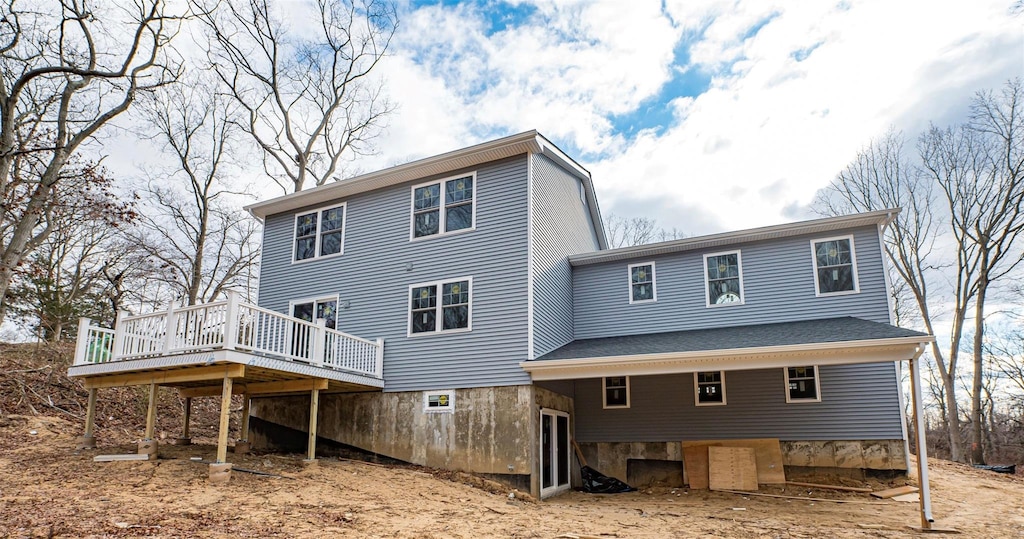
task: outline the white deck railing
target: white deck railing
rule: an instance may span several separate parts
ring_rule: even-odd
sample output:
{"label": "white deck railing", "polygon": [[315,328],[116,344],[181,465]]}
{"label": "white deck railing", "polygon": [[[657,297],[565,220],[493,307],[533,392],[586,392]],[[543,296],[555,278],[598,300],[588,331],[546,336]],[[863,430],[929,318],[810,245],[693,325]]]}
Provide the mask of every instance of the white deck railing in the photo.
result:
{"label": "white deck railing", "polygon": [[324,321],[308,322],[250,304],[241,303],[236,293],[230,292],[227,300],[186,307],[171,307],[164,311],[140,315],[119,314],[114,329],[97,327],[87,318],[80,319],[75,360],[75,365],[173,355],[199,351],[223,349],[244,351],[257,355],[360,373],[382,379],[383,357],[383,339],[368,340],[326,327]]}

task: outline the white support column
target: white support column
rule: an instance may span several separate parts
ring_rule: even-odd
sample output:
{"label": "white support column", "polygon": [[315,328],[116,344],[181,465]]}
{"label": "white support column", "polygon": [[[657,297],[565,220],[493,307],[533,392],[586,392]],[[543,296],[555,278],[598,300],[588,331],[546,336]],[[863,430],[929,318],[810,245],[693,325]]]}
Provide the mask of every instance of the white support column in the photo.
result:
{"label": "white support column", "polygon": [[324,362],[326,334],[326,319],[318,318],[315,322],[316,326],[312,336],[314,340],[311,361],[314,365],[323,366]]}
{"label": "white support column", "polygon": [[922,394],[919,364],[918,364],[920,353],[910,360],[910,372],[915,424],[917,452],[917,467],[919,488],[921,527],[926,530],[931,529],[931,525],[934,521],[931,510],[930,486],[928,474],[927,453],[927,446],[923,406],[921,400]]}
{"label": "white support column", "polygon": [[124,354],[124,330],[122,320],[130,314],[126,311],[120,310],[117,314],[115,324],[114,346],[111,355],[111,360],[114,361],[119,360]]}
{"label": "white support column", "polygon": [[232,290],[226,291],[227,301],[225,320],[224,339],[223,348],[227,350],[234,350],[238,340],[239,310],[240,298],[238,292]]}
{"label": "white support column", "polygon": [[173,303],[168,305],[166,313],[165,340],[163,351],[164,354],[168,354],[175,348],[177,332],[177,322]]}
{"label": "white support column", "polygon": [[89,341],[89,329],[91,325],[91,319],[84,317],[79,318],[77,334],[75,354],[73,360],[73,365],[86,364],[89,358],[87,358]]}
{"label": "white support column", "polygon": [[376,354],[376,359],[375,372],[378,377],[382,377],[383,370],[384,352],[384,338],[377,338],[376,341],[377,345]]}

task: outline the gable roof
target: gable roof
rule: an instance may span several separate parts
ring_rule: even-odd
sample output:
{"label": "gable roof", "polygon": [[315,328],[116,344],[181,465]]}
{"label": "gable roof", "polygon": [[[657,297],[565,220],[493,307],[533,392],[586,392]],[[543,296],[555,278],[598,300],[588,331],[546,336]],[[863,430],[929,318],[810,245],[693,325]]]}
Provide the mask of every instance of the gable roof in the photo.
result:
{"label": "gable roof", "polygon": [[563,169],[584,183],[589,211],[601,248],[607,248],[607,240],[590,172],[568,156],[536,130],[532,130],[502,138],[342,180],[248,205],[244,208],[256,218],[262,220],[270,215],[297,210],[304,207],[320,204],[365,192],[476,166],[489,162],[529,153],[542,154],[551,159]]}
{"label": "gable roof", "polygon": [[899,212],[899,207],[874,211],[844,216],[824,218],[694,237],[649,244],[590,252],[569,256],[569,261],[572,266],[580,266],[667,254],[699,249],[808,234],[829,232],[870,225],[887,226]]}

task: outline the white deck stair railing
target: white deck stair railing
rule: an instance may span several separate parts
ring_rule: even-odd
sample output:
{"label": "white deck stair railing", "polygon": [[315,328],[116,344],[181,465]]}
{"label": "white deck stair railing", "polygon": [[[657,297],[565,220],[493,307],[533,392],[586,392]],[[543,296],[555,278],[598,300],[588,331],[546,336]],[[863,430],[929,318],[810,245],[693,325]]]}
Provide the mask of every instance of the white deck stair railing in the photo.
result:
{"label": "white deck stair railing", "polygon": [[226,300],[185,307],[170,307],[162,311],[139,315],[118,314],[115,329],[97,327],[87,318],[80,319],[75,359],[76,365],[180,354],[208,350],[235,350],[283,360],[300,362],[322,367],[352,371],[377,378],[382,378],[384,340],[368,340],[326,327],[324,321],[308,322],[274,311],[242,302],[236,292],[229,292]]}

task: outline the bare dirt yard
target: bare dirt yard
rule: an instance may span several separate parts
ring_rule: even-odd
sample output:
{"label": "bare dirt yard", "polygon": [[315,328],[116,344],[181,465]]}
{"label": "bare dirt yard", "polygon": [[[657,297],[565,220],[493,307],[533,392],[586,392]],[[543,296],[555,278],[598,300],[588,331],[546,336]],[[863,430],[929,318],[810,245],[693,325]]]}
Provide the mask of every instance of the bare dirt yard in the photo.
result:
{"label": "bare dirt yard", "polygon": [[[144,462],[93,462],[95,454],[134,453],[145,417],[140,393],[132,389],[101,391],[97,433],[99,450],[75,451],[85,393],[78,383],[64,377],[66,350],[16,350],[0,345],[0,537],[242,537],[553,538],[578,536],[612,538],[695,537],[899,537],[919,535],[907,526],[919,524],[917,503],[877,500],[866,494],[793,487],[761,487],[761,493],[843,500],[847,503],[760,497],[685,489],[657,488],[619,495],[591,495],[573,491],[539,503],[519,495],[510,499],[508,490],[468,475],[403,465],[382,465],[324,456],[316,466],[303,466],[301,455],[255,454],[228,457],[235,466],[271,475],[234,472],[228,485],[214,486],[207,483],[208,465],[190,458],[214,459],[215,409],[197,405],[192,447],[161,444],[159,460]],[[958,529],[966,537],[1024,537],[1024,478],[977,470],[961,464],[931,461],[934,513],[940,526]],[[172,391],[163,391],[158,428],[161,437],[173,438],[180,428],[180,408]],[[883,482],[842,479],[843,484],[879,489],[908,483],[907,479]]]}

